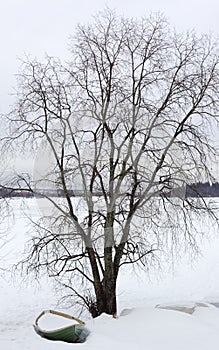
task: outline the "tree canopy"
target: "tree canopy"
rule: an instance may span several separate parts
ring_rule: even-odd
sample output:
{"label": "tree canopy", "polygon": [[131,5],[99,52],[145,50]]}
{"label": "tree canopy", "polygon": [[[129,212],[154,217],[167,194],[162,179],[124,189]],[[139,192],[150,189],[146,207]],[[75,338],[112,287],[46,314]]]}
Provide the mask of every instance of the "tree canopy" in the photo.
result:
{"label": "tree canopy", "polygon": [[[17,174],[8,187],[32,192],[50,203],[49,213],[45,211],[34,225],[35,231],[26,260],[28,269],[37,272],[44,268],[49,275],[57,278],[87,305],[93,316],[103,313],[116,313],[116,282],[121,265],[137,263],[147,269],[155,257],[159,260],[160,253],[170,246],[191,247],[196,249],[196,229],[193,218],[207,213],[211,218],[217,220],[213,205],[201,196],[194,198],[186,196],[185,185],[199,180],[212,178],[210,167],[218,153],[211,138],[211,130],[218,127],[219,87],[219,73],[218,44],[208,35],[197,36],[193,31],[185,34],[174,33],[163,16],[155,15],[138,20],[119,17],[112,11],[108,10],[99,14],[90,25],[78,25],[75,35],[71,39],[72,61],[64,63],[49,56],[43,63],[35,60],[25,60],[18,80],[17,101],[14,109],[7,117],[10,133],[2,141],[8,150],[17,148],[30,151],[36,156],[34,175]],[[55,198],[44,189],[55,188],[61,197]],[[78,287],[79,278],[83,284]],[[73,196],[75,190],[79,196]]]}

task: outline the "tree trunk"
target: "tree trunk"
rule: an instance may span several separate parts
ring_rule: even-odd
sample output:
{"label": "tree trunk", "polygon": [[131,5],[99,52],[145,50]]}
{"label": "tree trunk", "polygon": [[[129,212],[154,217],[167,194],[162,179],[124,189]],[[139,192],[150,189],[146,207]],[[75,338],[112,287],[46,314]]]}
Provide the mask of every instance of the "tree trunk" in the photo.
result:
{"label": "tree trunk", "polygon": [[101,296],[98,292],[98,296],[96,293],[96,306],[95,315],[93,312],[92,316],[95,317],[100,315],[104,313],[111,315],[115,315],[117,312],[117,307],[116,288],[116,282],[113,280],[108,280],[107,277],[103,283],[102,293]]}
{"label": "tree trunk", "polygon": [[117,311],[117,306],[116,289],[116,282],[112,280],[107,282],[106,284],[106,288],[104,288],[105,296],[105,310],[104,312],[111,315],[116,315]]}
{"label": "tree trunk", "polygon": [[93,248],[87,248],[93,275],[94,283],[95,300],[88,300],[88,307],[90,314],[91,312],[92,317],[96,317],[104,313],[112,315],[115,315],[117,311],[116,286],[116,281],[117,277],[114,272],[114,265],[112,259],[112,247],[107,247],[104,249],[105,267],[104,276],[102,281],[101,281],[95,255]]}
{"label": "tree trunk", "polygon": [[112,255],[112,250],[113,250],[112,246],[106,246],[104,250],[105,270],[104,272],[103,287],[105,299],[105,312],[112,315],[116,313],[117,309],[116,300],[116,278],[114,272],[114,267]]}

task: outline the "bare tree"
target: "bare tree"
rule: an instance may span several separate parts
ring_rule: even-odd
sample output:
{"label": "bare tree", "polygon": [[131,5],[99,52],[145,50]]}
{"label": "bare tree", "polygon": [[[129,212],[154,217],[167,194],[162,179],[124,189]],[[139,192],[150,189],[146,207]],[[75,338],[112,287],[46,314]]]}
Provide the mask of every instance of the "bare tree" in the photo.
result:
{"label": "bare tree", "polygon": [[[194,33],[178,34],[171,31],[163,16],[153,16],[139,20],[119,18],[114,12],[107,10],[95,18],[94,23],[86,26],[78,25],[76,34],[71,41],[72,62],[63,65],[58,59],[49,58],[43,63],[33,60],[25,61],[20,75],[16,107],[7,117],[10,133],[9,137],[4,138],[4,148],[20,147],[35,154],[37,159],[33,177],[19,174],[8,187],[30,192],[51,204],[49,211],[43,212],[39,220],[33,223],[35,231],[27,258],[28,270],[39,271],[45,268],[50,276],[59,277],[68,288],[86,304],[94,317],[104,312],[113,314],[117,312],[116,290],[117,278],[122,265],[139,263],[146,269],[153,259],[169,246],[197,249],[195,218],[206,214],[217,221],[213,206],[200,195],[195,198],[186,197],[185,184],[212,177],[209,167],[217,154],[211,138],[212,128],[217,128],[219,101],[219,64],[217,44],[208,36],[197,37]],[[58,197],[53,196],[52,188],[56,189]],[[44,164],[43,176],[39,164]]]}

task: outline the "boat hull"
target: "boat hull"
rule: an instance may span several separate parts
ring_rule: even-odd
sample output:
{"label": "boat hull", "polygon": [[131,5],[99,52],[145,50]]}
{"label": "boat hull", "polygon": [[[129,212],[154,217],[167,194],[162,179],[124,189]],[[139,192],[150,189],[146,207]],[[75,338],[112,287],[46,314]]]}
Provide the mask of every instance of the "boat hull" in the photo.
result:
{"label": "boat hull", "polygon": [[63,329],[52,331],[43,331],[38,328],[35,325],[34,328],[37,334],[46,339],[56,341],[62,341],[70,343],[75,343],[79,341],[80,337],[81,334],[84,328],[84,326],[77,326],[73,325],[75,326],[70,326]]}
{"label": "boat hull", "polygon": [[[89,330],[85,328],[85,323],[77,318],[74,317],[70,315],[60,312],[52,310],[47,310],[42,312],[41,313],[37,318],[34,325],[33,326],[37,334],[46,339],[54,341],[63,341],[69,343],[80,343],[84,342],[89,334]],[[39,319],[47,313],[48,313],[59,316],[76,321],[78,322],[62,328],[51,330],[46,330],[41,328],[38,324]]]}

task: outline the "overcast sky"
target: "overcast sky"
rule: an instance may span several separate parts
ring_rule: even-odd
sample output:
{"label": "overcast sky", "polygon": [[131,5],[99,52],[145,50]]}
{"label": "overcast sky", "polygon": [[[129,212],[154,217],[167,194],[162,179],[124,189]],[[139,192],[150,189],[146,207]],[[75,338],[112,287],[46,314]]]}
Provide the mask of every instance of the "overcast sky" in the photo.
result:
{"label": "overcast sky", "polygon": [[58,56],[64,59],[68,54],[68,38],[72,34],[77,23],[89,21],[94,14],[106,6],[117,9],[118,13],[129,16],[138,17],[159,11],[165,14],[171,24],[179,30],[185,30],[193,28],[198,32],[208,32],[212,31],[217,34],[219,31],[219,4],[218,0],[183,0],[179,1],[175,0],[109,0],[107,1],[95,0],[0,0],[0,17],[1,55],[0,74],[1,78],[0,85],[0,113],[6,112],[13,100],[8,95],[13,92],[15,84],[15,75],[18,71],[19,61],[25,54],[29,54],[34,57],[42,58],[47,53],[52,56]]}
{"label": "overcast sky", "polygon": [[[16,84],[15,76],[18,72],[18,68],[20,64],[19,58],[23,57],[27,54],[42,59],[47,52],[50,56],[57,56],[63,59],[68,58],[68,38],[74,31],[76,25],[80,22],[86,23],[91,20],[93,15],[107,6],[112,9],[116,9],[119,14],[131,17],[140,17],[149,15],[152,12],[161,12],[166,16],[172,26],[176,27],[178,31],[185,31],[189,29],[193,29],[200,33],[207,33],[212,32],[218,35],[219,31],[219,4],[218,0],[183,0],[179,1],[175,0],[109,0],[107,1],[95,0],[0,0],[0,20],[1,52],[0,58],[1,62],[0,67],[0,113],[4,113],[10,110],[13,100],[11,95]],[[31,159],[25,163],[28,170],[30,167]]]}

